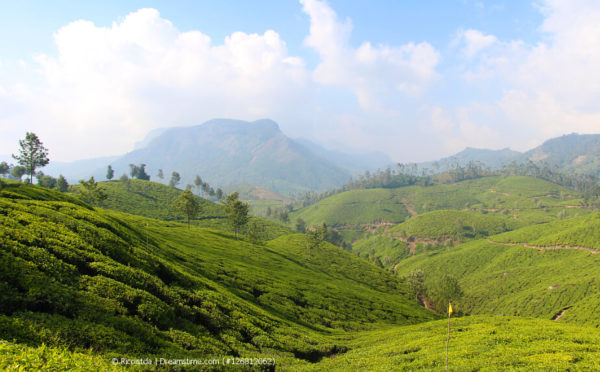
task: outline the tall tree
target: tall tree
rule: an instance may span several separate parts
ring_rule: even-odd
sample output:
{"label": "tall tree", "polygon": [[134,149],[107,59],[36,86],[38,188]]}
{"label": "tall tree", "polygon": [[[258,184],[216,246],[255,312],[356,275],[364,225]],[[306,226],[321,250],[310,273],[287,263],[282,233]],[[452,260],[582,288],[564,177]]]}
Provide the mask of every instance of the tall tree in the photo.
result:
{"label": "tall tree", "polygon": [[107,196],[103,189],[98,185],[93,176],[87,181],[80,180],[81,187],[79,190],[82,199],[87,202],[91,204],[98,205],[107,198]]}
{"label": "tall tree", "polygon": [[10,167],[7,163],[3,161],[4,162],[0,162],[0,175],[5,175],[9,173]]}
{"label": "tall tree", "polygon": [[266,234],[266,230],[264,225],[259,223],[257,219],[251,219],[248,223],[247,231],[247,235],[250,242],[257,245],[264,245]]}
{"label": "tall tree", "polygon": [[158,172],[157,177],[161,180],[165,179],[164,178],[164,174],[162,169],[159,169]]}
{"label": "tall tree", "polygon": [[108,180],[112,180],[112,179],[114,176],[114,171],[110,164],[108,165],[106,177]]}
{"label": "tall tree", "polygon": [[223,199],[224,195],[224,194],[221,188],[217,188],[216,192],[215,194],[218,200],[219,200]]}
{"label": "tall tree", "polygon": [[175,171],[173,171],[172,174],[171,179],[168,186],[175,187],[180,183],[181,179],[181,177],[179,173]]}
{"label": "tall tree", "polygon": [[187,219],[188,229],[190,228],[190,220],[196,217],[200,211],[200,204],[189,188],[187,189],[176,199],[175,204],[176,209],[180,211],[185,214]]}
{"label": "tall tree", "polygon": [[226,197],[224,208],[228,219],[234,230],[235,235],[237,240],[239,231],[242,227],[248,223],[249,217],[249,211],[250,205],[239,200],[239,196],[238,192],[234,192]]}
{"label": "tall tree", "polygon": [[68,189],[69,184],[68,183],[64,176],[61,174],[57,180],[57,182],[56,186],[59,192],[66,192]]}
{"label": "tall tree", "polygon": [[25,139],[19,141],[19,155],[12,155],[13,158],[18,161],[19,164],[24,167],[27,174],[29,174],[29,182],[32,183],[35,174],[35,170],[40,167],[43,167],[49,163],[48,154],[48,150],[43,145],[35,133],[27,132]]}

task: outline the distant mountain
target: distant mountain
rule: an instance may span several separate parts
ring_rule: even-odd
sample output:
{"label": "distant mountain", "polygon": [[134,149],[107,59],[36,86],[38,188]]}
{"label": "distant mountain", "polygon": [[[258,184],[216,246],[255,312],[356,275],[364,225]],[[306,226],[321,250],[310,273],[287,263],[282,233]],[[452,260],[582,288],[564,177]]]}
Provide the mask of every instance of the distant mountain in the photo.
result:
{"label": "distant mountain", "polygon": [[294,140],[311,151],[316,155],[328,160],[338,166],[348,171],[354,175],[361,174],[368,170],[384,169],[394,163],[392,159],[386,154],[382,152],[369,152],[357,153],[345,152],[327,149],[307,139],[300,138]]}
{"label": "distant mountain", "polygon": [[558,167],[561,171],[570,172],[592,174],[600,175],[600,134],[590,134],[586,135],[574,134],[570,134],[548,140],[541,145],[523,154],[522,160],[529,160],[539,163],[543,162],[552,167]]}
{"label": "distant mountain", "polygon": [[498,169],[518,159],[522,154],[519,152],[507,148],[499,150],[480,149],[468,147],[462,151],[452,156],[441,159],[437,161],[420,163],[418,164],[420,169],[428,168],[437,171],[444,171],[450,169],[456,164],[464,166],[471,162],[480,162],[493,169]]}
{"label": "distant mountain", "polygon": [[562,172],[568,173],[591,174],[600,175],[600,134],[581,135],[575,133],[548,140],[541,145],[524,153],[517,152],[508,148],[499,150],[479,149],[468,147],[464,150],[454,155],[436,161],[419,163],[417,165],[420,170],[427,168],[436,171],[446,171],[455,164],[463,166],[471,162],[480,162],[492,169],[498,169],[512,162],[523,163],[530,161],[539,164],[545,164]]}
{"label": "distant mountain", "polygon": [[129,164],[147,164],[147,172],[156,180],[157,169],[163,169],[166,182],[174,170],[182,175],[182,185],[192,183],[197,174],[213,186],[225,186],[242,183],[264,187],[284,194],[309,190],[321,191],[340,186],[349,180],[350,173],[329,161],[315,154],[305,147],[285,136],[274,121],[266,119],[250,122],[227,119],[215,119],[198,126],[173,128],[152,134],[153,138],[147,140],[145,146],[128,153],[111,163],[117,175],[129,172]]}

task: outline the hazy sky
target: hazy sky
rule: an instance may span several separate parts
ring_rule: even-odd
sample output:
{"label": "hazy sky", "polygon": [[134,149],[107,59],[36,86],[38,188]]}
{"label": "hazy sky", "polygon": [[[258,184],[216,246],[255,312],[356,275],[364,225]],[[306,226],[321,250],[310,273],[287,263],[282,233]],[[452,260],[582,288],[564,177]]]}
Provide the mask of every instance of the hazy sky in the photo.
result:
{"label": "hazy sky", "polygon": [[537,0],[533,2],[512,0],[384,1],[311,0],[281,1],[6,1],[0,0],[0,155],[17,152],[17,141],[28,131],[35,131],[50,150],[51,159],[65,161],[127,152],[153,128],[195,125],[216,117],[250,120],[273,118],[288,136],[308,138],[329,146],[386,151],[395,161],[408,162],[437,159],[470,147],[529,149],[546,139],[568,133],[600,133],[600,0]]}

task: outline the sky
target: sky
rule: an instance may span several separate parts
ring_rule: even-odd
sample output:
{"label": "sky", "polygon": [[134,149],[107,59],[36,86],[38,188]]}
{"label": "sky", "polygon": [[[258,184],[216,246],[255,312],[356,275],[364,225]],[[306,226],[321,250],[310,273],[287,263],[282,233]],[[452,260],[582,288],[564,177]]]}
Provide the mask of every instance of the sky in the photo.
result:
{"label": "sky", "polygon": [[164,127],[197,125],[214,118],[231,118],[251,121],[267,117],[276,121],[287,136],[307,138],[330,148],[386,152],[396,162],[429,161],[454,154],[466,147],[527,150],[553,137],[571,133],[600,133],[600,1],[592,0],[478,1],[474,0],[372,1],[329,0],[271,1],[119,1],[85,2],[72,0],[0,2],[0,156],[17,152],[18,142],[28,130],[36,133],[50,151],[50,160],[65,161],[126,153],[151,130]]}

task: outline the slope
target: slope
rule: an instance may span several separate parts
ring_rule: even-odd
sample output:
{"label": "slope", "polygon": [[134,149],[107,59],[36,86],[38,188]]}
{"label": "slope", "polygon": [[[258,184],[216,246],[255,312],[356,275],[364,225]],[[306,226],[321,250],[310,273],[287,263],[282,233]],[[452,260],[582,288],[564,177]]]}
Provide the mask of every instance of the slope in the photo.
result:
{"label": "slope", "polygon": [[319,360],[322,356],[342,352],[347,348],[326,335],[346,329],[365,329],[380,324],[408,324],[434,319],[435,315],[419,307],[404,295],[405,287],[397,278],[329,244],[323,244],[307,261],[303,236],[286,234],[262,247],[235,240],[231,234],[200,228],[188,229],[184,224],[150,219],[109,210],[93,209],[79,203],[65,202],[65,195],[45,190],[38,194],[39,186],[12,185],[10,193],[2,189],[0,198],[0,338],[36,346],[45,343],[51,346],[66,346],[78,350],[94,349],[109,356],[184,355],[188,357],[217,356],[276,356],[282,360]]}
{"label": "slope", "polygon": [[439,210],[455,209],[510,216],[515,220],[518,226],[553,221],[560,212],[562,217],[588,213],[586,209],[580,208],[581,196],[574,191],[537,178],[517,176],[507,177],[492,176],[450,184],[436,184],[429,186],[412,186],[389,189],[364,189],[347,191],[324,199],[312,205],[293,212],[293,218],[301,218],[311,225],[316,225],[325,222],[330,225],[346,229],[363,231],[377,226],[376,222],[385,222],[389,225],[405,221],[408,216]]}
{"label": "slope", "polygon": [[[495,371],[598,370],[600,366],[600,330],[592,328],[558,323],[547,320],[506,317],[474,316],[452,319],[448,355],[449,371]],[[315,365],[307,366],[301,370],[322,371],[379,371],[418,370],[439,371],[445,369],[445,359],[446,334],[448,327],[447,319],[416,325],[364,333],[348,343],[350,351],[335,358],[328,358]]]}
{"label": "slope", "polygon": [[593,251],[567,248],[586,244],[593,249],[598,248],[597,237],[600,223],[599,213],[524,228],[491,237],[487,240],[480,240],[409,258],[400,262],[395,268],[400,275],[406,275],[416,269],[422,269],[426,273],[428,286],[432,287],[442,274],[448,273],[458,278],[466,296],[458,303],[459,307],[472,314],[506,314],[554,319],[561,315],[560,322],[572,322],[600,326],[600,281],[597,275],[597,269],[600,264],[600,255]]}
{"label": "slope", "polygon": [[[126,181],[107,181],[98,183],[108,197],[100,204],[105,208],[146,217],[172,221],[184,221],[186,216],[180,211],[173,207],[177,198],[181,195],[182,190],[164,185],[156,182],[134,179],[130,179]],[[197,226],[213,228],[225,231],[233,231],[226,218],[222,205],[197,197],[196,199],[200,206],[200,213],[191,223]],[[265,230],[266,237],[271,239],[280,235],[290,233],[290,229],[266,219],[251,217],[257,224]],[[72,195],[76,196],[80,186],[74,184],[69,188]]]}

